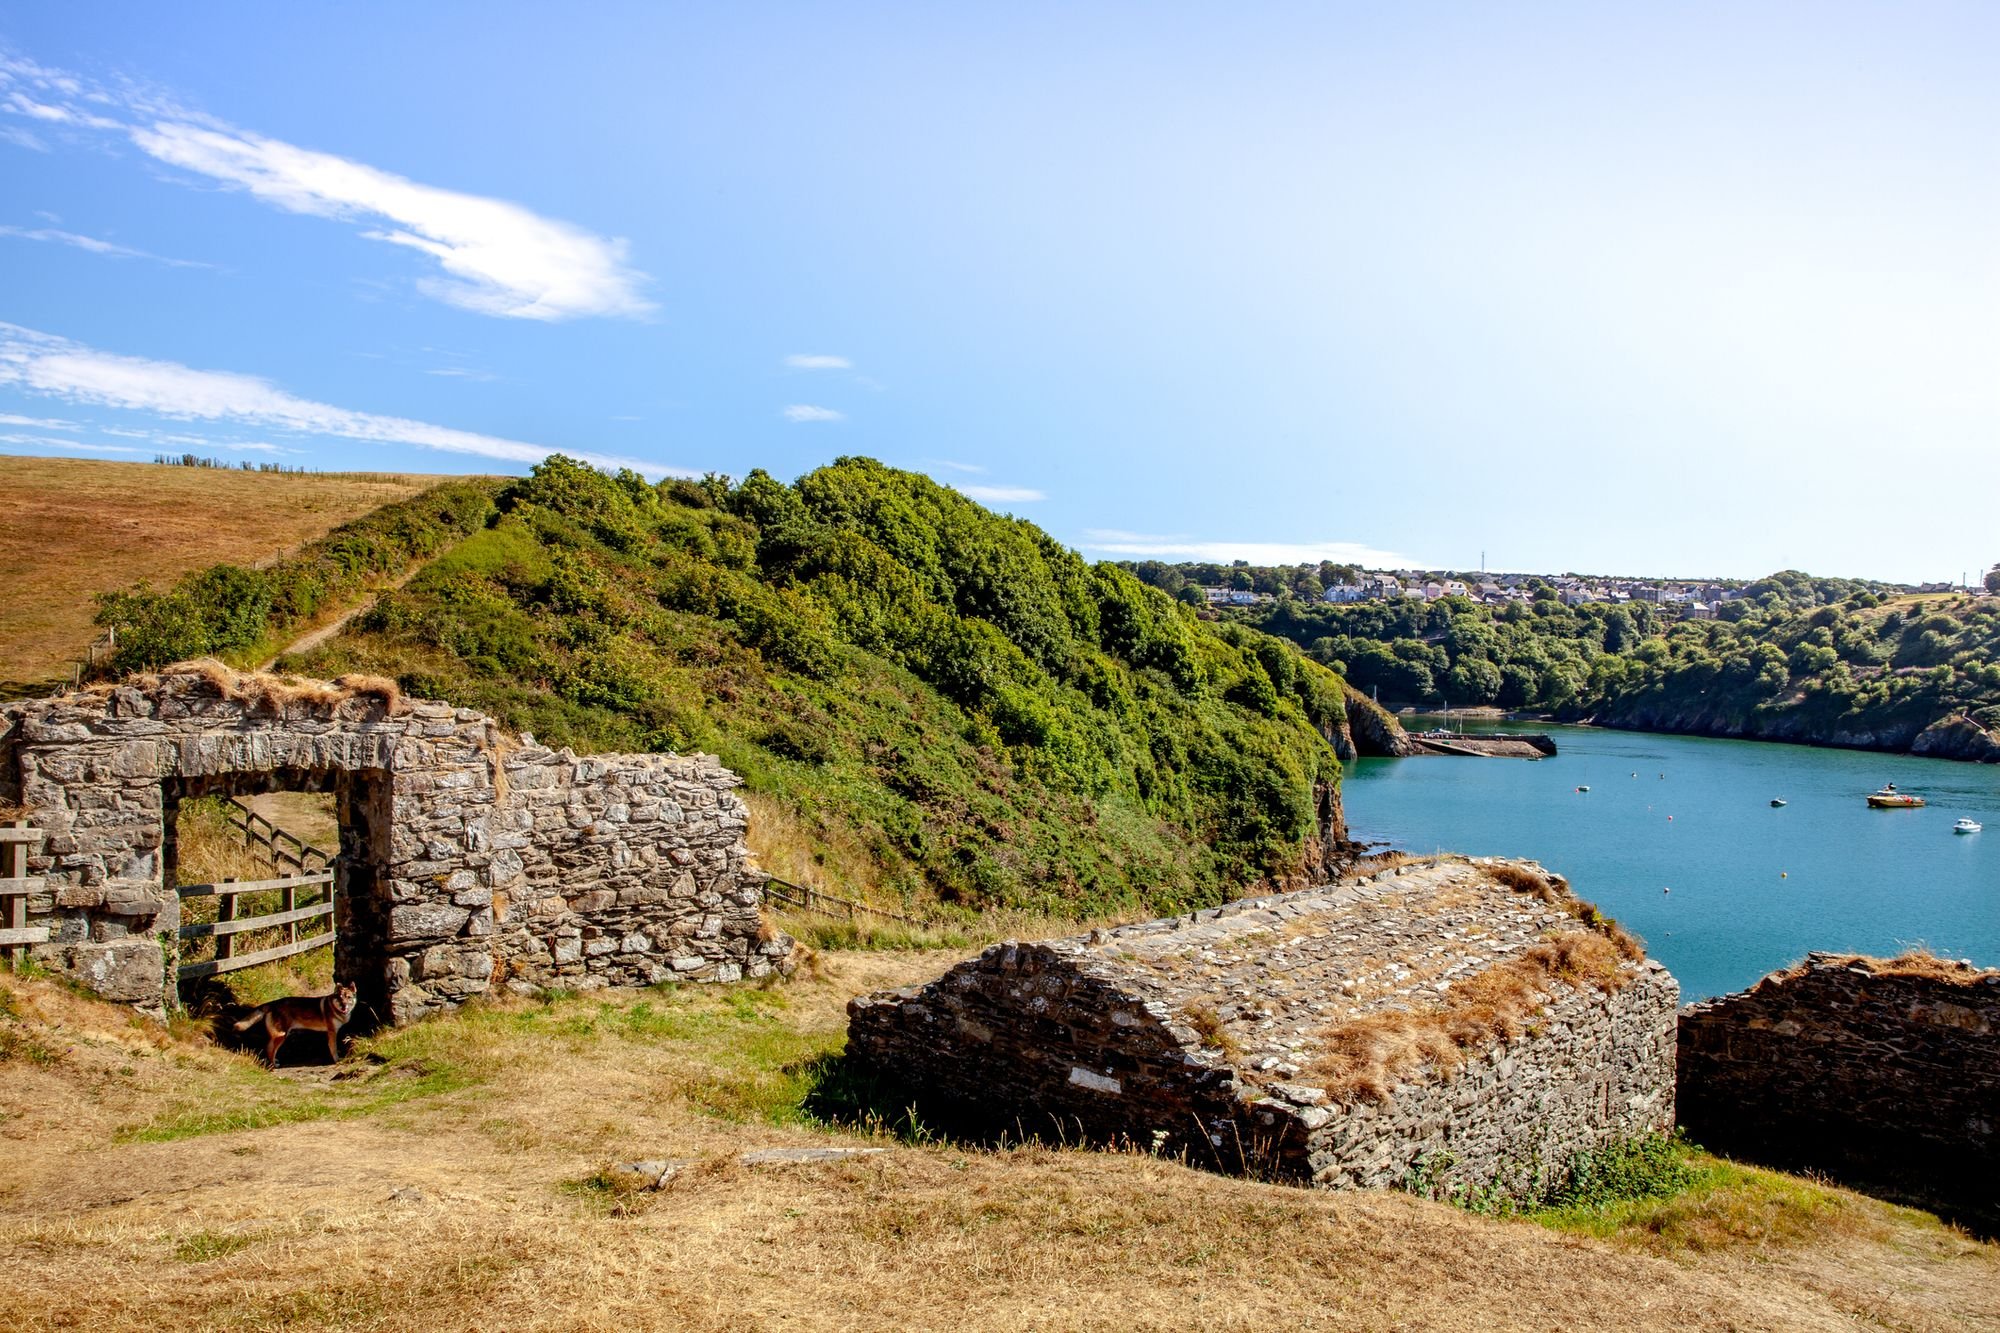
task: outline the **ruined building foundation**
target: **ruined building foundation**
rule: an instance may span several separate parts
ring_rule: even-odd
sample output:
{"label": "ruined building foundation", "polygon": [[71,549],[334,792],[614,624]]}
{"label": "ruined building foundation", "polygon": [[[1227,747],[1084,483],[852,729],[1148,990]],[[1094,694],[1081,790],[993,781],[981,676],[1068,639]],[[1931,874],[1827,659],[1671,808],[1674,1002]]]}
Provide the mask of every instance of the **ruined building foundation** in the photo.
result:
{"label": "ruined building foundation", "polygon": [[1423,1170],[1435,1184],[1520,1189],[1608,1141],[1672,1129],[1677,984],[1659,963],[1617,953],[1609,982],[1549,977],[1520,1004],[1514,1034],[1471,1040],[1450,1055],[1394,1066],[1386,1087],[1362,1088],[1340,1056],[1365,1032],[1392,1043],[1415,1016],[1454,1013],[1477,1022],[1470,1000],[1591,925],[1559,879],[1541,896],[1495,883],[1486,863],[1457,860],[1384,872],[1357,882],[1236,902],[1217,909],[1050,942],[998,944],[925,986],[875,993],[850,1004],[849,1054],[864,1066],[909,1088],[935,1122],[990,1132],[1141,1145],[1216,1168],[1326,1186],[1384,1187]]}
{"label": "ruined building foundation", "polygon": [[51,931],[33,956],[109,998],[151,1008],[168,997],[180,902],[166,878],[166,843],[181,798],[290,789],[333,791],[341,827],[336,904],[336,978],[354,982],[375,1013],[400,1024],[500,985],[520,990],[751,978],[790,968],[791,942],[761,924],[764,875],[751,864],[738,779],[712,757],[653,754],[582,756],[513,738],[483,714],[442,703],[401,701],[384,681],[335,685],[236,675],[210,662],[55,698],[0,705],[0,805],[17,804],[45,835],[27,870],[44,884],[28,902],[28,921]]}

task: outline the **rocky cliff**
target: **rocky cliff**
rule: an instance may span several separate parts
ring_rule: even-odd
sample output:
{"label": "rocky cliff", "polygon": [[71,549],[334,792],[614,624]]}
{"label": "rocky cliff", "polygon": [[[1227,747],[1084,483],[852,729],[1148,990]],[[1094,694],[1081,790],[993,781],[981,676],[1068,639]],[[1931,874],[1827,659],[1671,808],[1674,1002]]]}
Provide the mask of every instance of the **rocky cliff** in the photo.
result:
{"label": "rocky cliff", "polygon": [[1933,721],[1921,715],[1898,714],[1860,719],[1850,717],[1828,718],[1801,707],[1779,705],[1756,709],[1748,714],[1703,700],[1674,702],[1648,699],[1619,705],[1581,716],[1564,716],[1564,720],[1611,728],[1700,736],[1773,741],[1984,762],[2000,762],[2000,735],[1961,714]]}
{"label": "rocky cliff", "polygon": [[1421,749],[1410,738],[1393,715],[1365,695],[1349,688],[1346,693],[1346,720],[1351,749],[1360,755],[1375,757],[1403,757],[1422,753]]}

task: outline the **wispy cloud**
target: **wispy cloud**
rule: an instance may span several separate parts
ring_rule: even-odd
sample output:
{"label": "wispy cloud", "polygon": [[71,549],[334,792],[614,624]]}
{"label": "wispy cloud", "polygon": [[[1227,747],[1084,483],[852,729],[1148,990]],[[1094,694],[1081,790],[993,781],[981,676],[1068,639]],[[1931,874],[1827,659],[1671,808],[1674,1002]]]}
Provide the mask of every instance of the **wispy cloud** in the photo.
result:
{"label": "wispy cloud", "polygon": [[953,487],[963,495],[983,503],[1009,503],[1042,501],[1047,498],[1044,492],[1031,488],[1011,486],[965,485]]}
{"label": "wispy cloud", "polygon": [[951,460],[928,460],[928,466],[966,474],[983,474],[988,470],[986,466]]}
{"label": "wispy cloud", "polygon": [[30,417],[8,413],[0,413],[0,425],[48,430],[57,430],[72,431],[79,429],[78,424],[59,419]]}
{"label": "wispy cloud", "polygon": [[37,436],[13,433],[0,433],[0,444],[28,447],[36,447],[99,453],[142,455],[148,451],[129,446],[88,442],[56,437]]}
{"label": "wispy cloud", "polygon": [[216,266],[199,261],[170,258],[86,235],[55,228],[24,228],[0,224],[0,236],[39,242],[60,244],[102,256],[123,259],[142,259],[174,267],[211,268]]}
{"label": "wispy cloud", "polygon": [[45,153],[51,152],[49,145],[31,131],[22,127],[11,125],[0,125],[0,140],[28,150]]}
{"label": "wispy cloud", "polygon": [[821,406],[805,404],[793,404],[782,409],[782,415],[786,420],[796,423],[827,422],[837,422],[845,419],[844,414],[837,410]]}
{"label": "wispy cloud", "polygon": [[1096,529],[1087,532],[1083,548],[1113,556],[1222,563],[1240,559],[1256,565],[1294,565],[1330,561],[1373,568],[1405,568],[1417,566],[1408,556],[1352,542],[1286,542],[1204,540],[1181,535],[1160,535]]}
{"label": "wispy cloud", "polygon": [[788,368],[804,370],[841,370],[852,369],[852,361],[844,356],[825,354],[794,354],[786,357],[783,362]]}
{"label": "wispy cloud", "polygon": [[425,373],[432,376],[464,379],[477,382],[493,382],[498,380],[498,376],[490,372],[473,368],[461,367],[437,367],[427,369]]}
{"label": "wispy cloud", "polygon": [[[180,107],[168,98],[88,87],[75,76],[17,58],[0,58],[0,110],[44,126],[118,134],[161,163],[220,182],[284,211],[344,221],[361,227],[363,236],[424,254],[442,270],[443,276],[422,278],[416,285],[429,296],[479,313],[512,318],[559,320],[584,316],[641,316],[656,308],[641,294],[646,277],[627,264],[627,245],[505,200],[429,186],[360,162],[272,139]],[[128,119],[113,119],[89,109],[89,104],[108,106]]]}
{"label": "wispy cloud", "polygon": [[[0,384],[66,401],[150,412],[175,419],[231,421],[262,429],[479,456],[515,463],[535,463],[555,451],[552,447],[479,434],[410,419],[350,410],[294,396],[260,378],[231,372],[199,370],[171,362],[105,353],[68,339],[0,322]],[[644,460],[564,449],[583,460],[605,467],[628,467],[649,475],[700,476],[698,470],[670,467]]]}

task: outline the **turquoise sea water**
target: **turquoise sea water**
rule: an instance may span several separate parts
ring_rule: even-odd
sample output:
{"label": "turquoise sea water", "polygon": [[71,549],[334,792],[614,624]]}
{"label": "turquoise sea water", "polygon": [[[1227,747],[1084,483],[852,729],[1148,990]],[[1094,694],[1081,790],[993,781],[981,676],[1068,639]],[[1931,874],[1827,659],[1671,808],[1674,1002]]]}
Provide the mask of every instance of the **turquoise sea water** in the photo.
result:
{"label": "turquoise sea water", "polygon": [[[1676,737],[1594,729],[1496,724],[1487,730],[1543,731],[1555,738],[1561,754],[1543,761],[1430,757],[1359,760],[1349,767],[1344,800],[1352,836],[1419,853],[1441,850],[1533,858],[1569,877],[1578,892],[1633,929],[1677,976],[1688,1001],[1739,989],[1816,948],[1887,954],[1921,943],[1943,956],[2000,966],[2000,767],[1779,744]],[[1863,797],[1888,781],[1928,799],[1922,810],[1870,810]],[[1963,814],[1987,825],[1980,835],[1953,835],[1950,826]]]}

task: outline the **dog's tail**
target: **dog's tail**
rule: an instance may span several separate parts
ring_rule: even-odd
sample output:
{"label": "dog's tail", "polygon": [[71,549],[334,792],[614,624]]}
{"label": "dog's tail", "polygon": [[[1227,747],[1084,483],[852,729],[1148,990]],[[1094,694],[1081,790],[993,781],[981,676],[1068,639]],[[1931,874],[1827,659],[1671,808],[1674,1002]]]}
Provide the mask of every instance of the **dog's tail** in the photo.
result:
{"label": "dog's tail", "polygon": [[238,1032],[248,1030],[266,1017],[266,1006],[260,1006],[253,1010],[244,1018],[233,1025]]}

